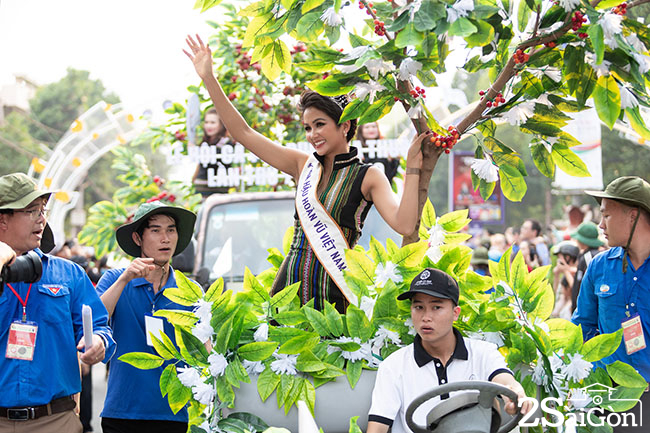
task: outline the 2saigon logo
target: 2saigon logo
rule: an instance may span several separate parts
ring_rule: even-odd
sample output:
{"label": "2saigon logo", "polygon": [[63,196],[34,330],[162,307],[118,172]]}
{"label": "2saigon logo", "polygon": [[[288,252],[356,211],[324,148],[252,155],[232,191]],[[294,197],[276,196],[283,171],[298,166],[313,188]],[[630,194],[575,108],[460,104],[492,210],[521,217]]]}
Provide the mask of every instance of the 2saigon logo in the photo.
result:
{"label": "2saigon logo", "polygon": [[[635,399],[615,398],[615,388],[597,383],[573,391],[573,395],[570,399],[570,404],[577,410],[564,414],[557,409],[566,403],[561,399],[556,397],[547,397],[540,401],[532,397],[528,397],[519,400],[520,407],[526,401],[532,402],[532,408],[519,422],[519,427],[535,427],[541,425],[545,427],[601,427],[607,425],[614,427],[642,427],[642,401]],[[614,412],[612,404],[621,402],[637,409],[633,412]],[[596,406],[588,407],[592,403]]]}

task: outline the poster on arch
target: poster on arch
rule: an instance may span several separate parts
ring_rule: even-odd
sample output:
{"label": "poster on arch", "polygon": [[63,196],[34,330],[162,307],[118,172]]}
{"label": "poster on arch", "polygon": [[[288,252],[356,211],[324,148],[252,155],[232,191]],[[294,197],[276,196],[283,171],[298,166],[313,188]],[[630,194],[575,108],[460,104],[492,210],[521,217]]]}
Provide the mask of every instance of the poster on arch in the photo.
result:
{"label": "poster on arch", "polygon": [[473,223],[482,225],[489,224],[503,224],[505,221],[505,207],[504,199],[498,180],[492,195],[486,201],[482,198],[478,190],[474,190],[472,186],[471,173],[471,163],[474,158],[474,153],[466,151],[452,151],[449,160],[449,207],[450,211],[468,209],[468,217],[472,219]]}

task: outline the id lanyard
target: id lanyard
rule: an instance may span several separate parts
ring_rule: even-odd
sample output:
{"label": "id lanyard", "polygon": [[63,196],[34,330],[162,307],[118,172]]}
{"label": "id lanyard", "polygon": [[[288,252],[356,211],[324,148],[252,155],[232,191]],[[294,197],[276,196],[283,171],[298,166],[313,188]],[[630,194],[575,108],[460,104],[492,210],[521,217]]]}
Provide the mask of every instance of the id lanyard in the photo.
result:
{"label": "id lanyard", "polygon": [[[626,318],[631,318],[630,307],[633,307],[636,312],[637,289],[636,284],[637,286],[637,277],[632,277],[632,284],[624,284],[624,287],[623,287],[625,295],[624,294],[625,308],[626,309],[625,314]],[[626,287],[629,287],[629,290],[625,290]]]}
{"label": "id lanyard", "polygon": [[22,306],[23,310],[22,318],[22,322],[26,322],[26,307],[29,297],[32,286],[32,284],[30,283],[25,300],[24,300],[20,297],[15,289],[9,284],[7,284],[7,285],[15,295]]}

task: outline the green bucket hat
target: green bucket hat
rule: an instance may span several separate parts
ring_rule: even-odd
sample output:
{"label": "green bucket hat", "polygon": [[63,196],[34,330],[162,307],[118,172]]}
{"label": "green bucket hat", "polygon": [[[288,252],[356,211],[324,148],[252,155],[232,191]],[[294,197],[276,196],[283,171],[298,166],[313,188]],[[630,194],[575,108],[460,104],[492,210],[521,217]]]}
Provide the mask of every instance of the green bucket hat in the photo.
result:
{"label": "green bucket hat", "polygon": [[168,206],[163,204],[159,201],[141,204],[136,211],[132,222],[123,225],[117,228],[116,233],[117,242],[124,252],[133,257],[140,257],[141,253],[141,248],[134,241],[132,235],[146,221],[148,217],[159,214],[169,215],[175,219],[178,236],[178,241],[173,255],[177,255],[187,247],[191,240],[197,215],[186,209],[174,206]]}
{"label": "green bucket hat", "polygon": [[476,247],[473,251],[472,256],[470,262],[471,265],[480,265],[478,264],[489,265],[489,253],[487,248],[483,247]]}
{"label": "green bucket hat", "polygon": [[[0,177],[0,209],[23,209],[36,199],[45,195],[49,196],[56,191],[39,189],[37,183],[31,178],[23,173],[13,173]],[[40,248],[44,253],[48,253],[53,249],[55,245],[53,233],[48,223],[46,223],[42,236]]]}
{"label": "green bucket hat", "polygon": [[569,234],[572,238],[592,248],[597,248],[605,244],[599,238],[599,233],[598,228],[595,223],[589,222],[583,222],[578,226],[576,230]]}
{"label": "green bucket hat", "polygon": [[603,198],[627,202],[628,204],[638,206],[650,213],[650,184],[643,179],[637,176],[624,176],[616,179],[608,184],[604,191],[585,190],[585,193],[592,196],[600,203]]}

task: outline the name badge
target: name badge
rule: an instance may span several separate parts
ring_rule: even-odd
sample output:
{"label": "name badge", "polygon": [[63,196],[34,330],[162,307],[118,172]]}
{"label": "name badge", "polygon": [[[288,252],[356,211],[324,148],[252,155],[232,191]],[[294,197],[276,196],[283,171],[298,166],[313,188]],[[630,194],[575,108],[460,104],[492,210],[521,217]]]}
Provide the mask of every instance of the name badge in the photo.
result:
{"label": "name badge", "polygon": [[164,323],[161,318],[145,315],[145,321],[146,333],[147,345],[152,346],[153,348],[153,343],[151,337],[151,333],[157,338],[161,339],[160,334],[164,332]]}
{"label": "name badge", "polygon": [[34,356],[36,338],[38,327],[36,323],[30,322],[14,321],[10,326],[6,354],[6,358],[17,359],[32,361]]}
{"label": "name badge", "polygon": [[640,314],[635,314],[629,318],[622,321],[623,337],[627,354],[629,355],[646,348],[646,346]]}

